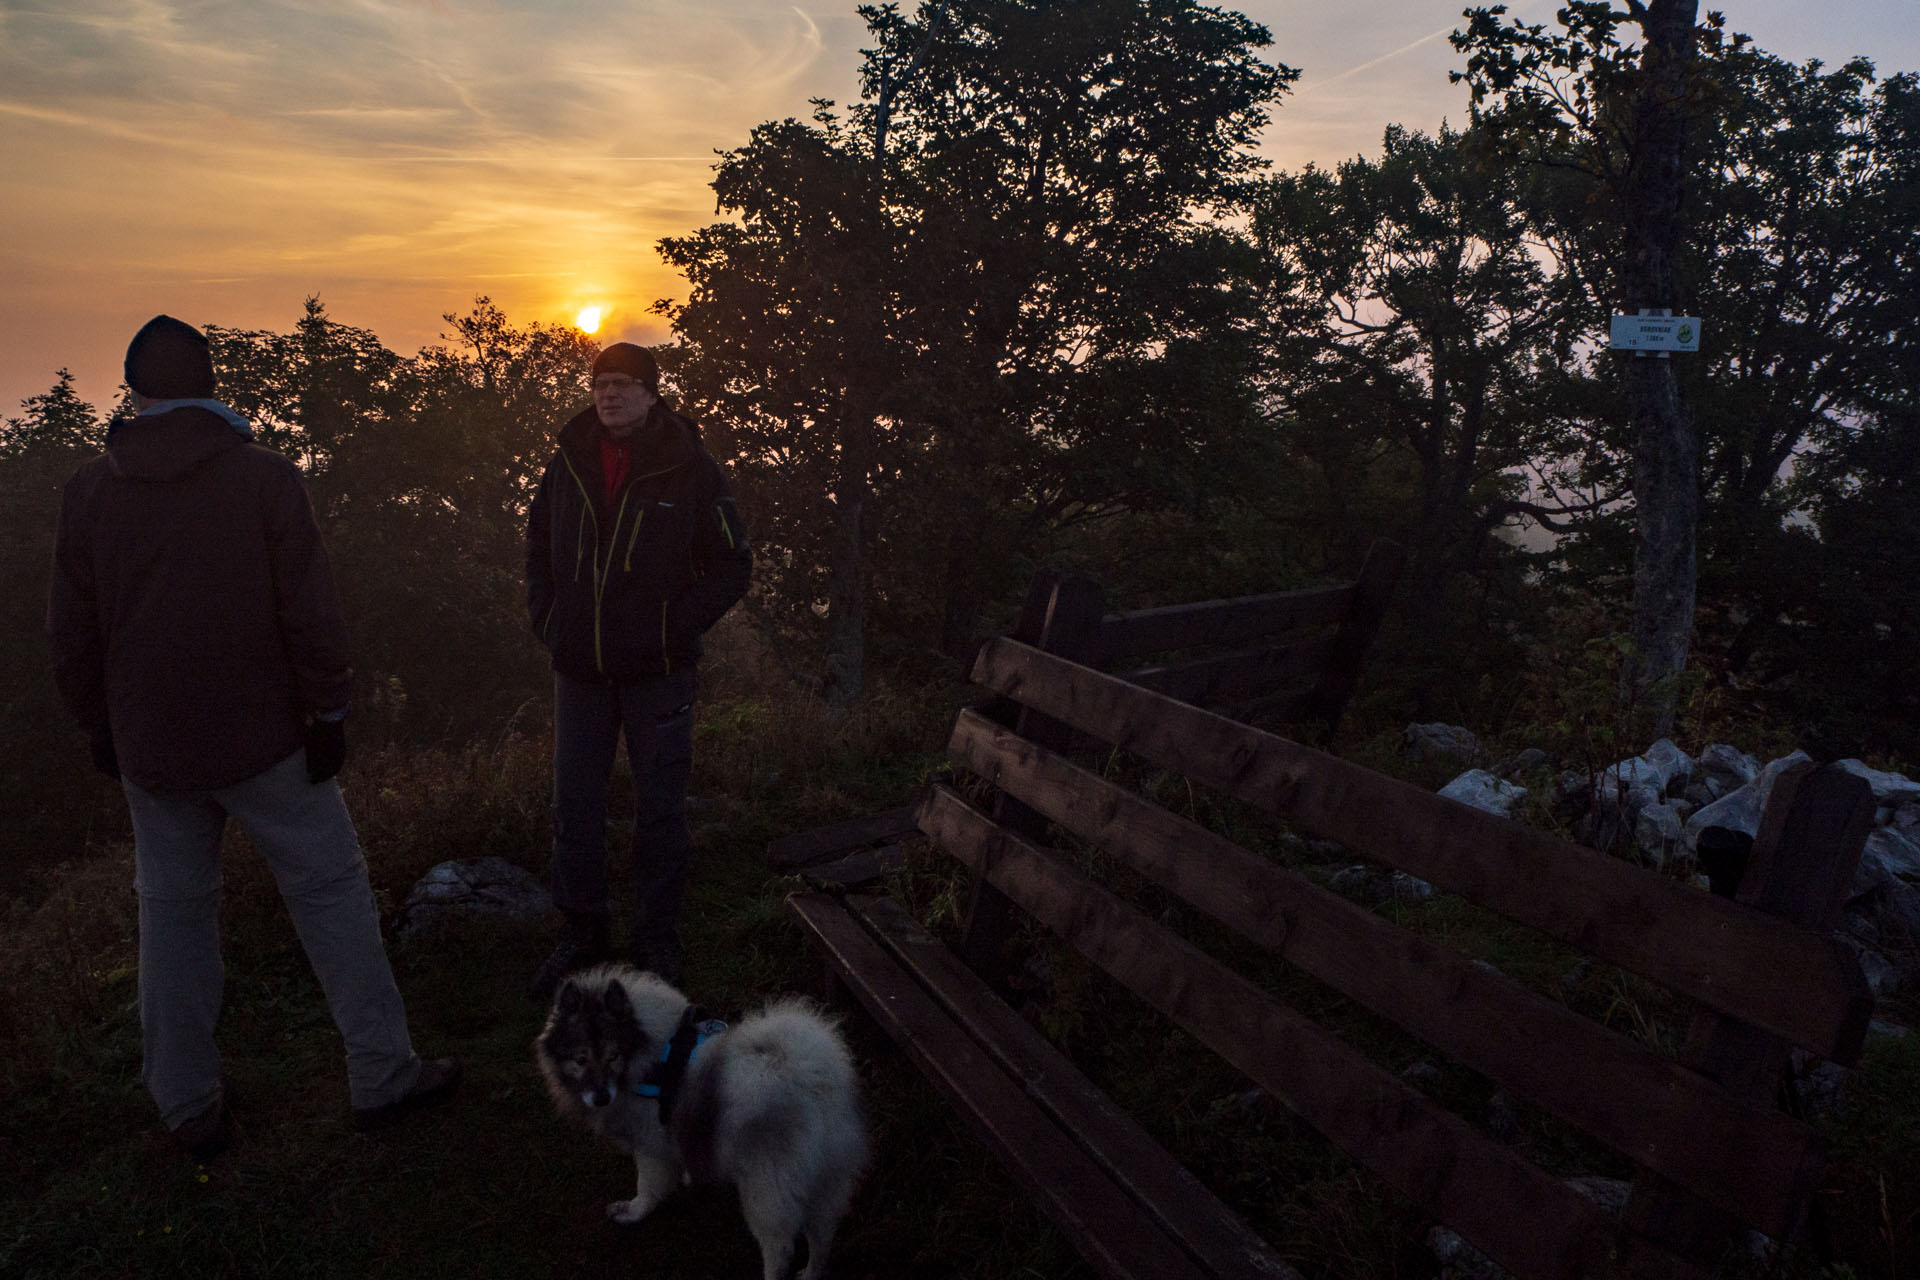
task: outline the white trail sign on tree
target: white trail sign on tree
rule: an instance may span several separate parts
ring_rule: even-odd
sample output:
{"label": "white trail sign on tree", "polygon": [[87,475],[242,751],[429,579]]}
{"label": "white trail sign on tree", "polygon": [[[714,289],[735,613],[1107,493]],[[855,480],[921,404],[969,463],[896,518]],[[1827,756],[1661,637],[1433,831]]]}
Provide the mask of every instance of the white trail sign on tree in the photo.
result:
{"label": "white trail sign on tree", "polygon": [[1698,317],[1674,316],[1661,312],[1644,312],[1631,315],[1613,313],[1610,321],[1609,344],[1611,350],[1664,354],[1672,351],[1695,352],[1699,349],[1701,322]]}

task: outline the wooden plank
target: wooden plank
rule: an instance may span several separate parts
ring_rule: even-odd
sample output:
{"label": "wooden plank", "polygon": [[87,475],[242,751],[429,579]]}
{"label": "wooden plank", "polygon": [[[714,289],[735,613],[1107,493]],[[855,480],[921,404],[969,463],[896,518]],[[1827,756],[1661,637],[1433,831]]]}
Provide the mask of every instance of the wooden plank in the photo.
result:
{"label": "wooden plank", "polygon": [[1398,867],[1611,963],[1651,978],[1715,1010],[1753,1023],[1837,1062],[1857,1062],[1871,1008],[1852,955],[1831,936],[1784,924],[1775,918],[1328,755],[1000,638],[982,649],[975,680],[1163,767],[1252,804],[1267,815],[1347,846],[1359,857]]}
{"label": "wooden plank", "polygon": [[866,815],[777,839],[768,844],[768,857],[771,865],[782,871],[794,871],[866,846],[896,840],[915,831],[913,820],[916,804],[909,804],[898,808]]}
{"label": "wooden plank", "polygon": [[1287,645],[1248,649],[1183,663],[1140,668],[1120,675],[1129,682],[1195,705],[1211,706],[1266,693],[1288,682],[1299,682],[1318,673],[1327,661],[1333,642],[1332,636]]}
{"label": "wooden plank", "polygon": [[1243,644],[1263,636],[1341,622],[1348,612],[1352,583],[1326,587],[1169,606],[1107,615],[1102,621],[1099,650],[1093,660],[1106,666],[1126,659],[1191,647]]}
{"label": "wooden plank", "polygon": [[1207,1274],[1160,1230],[1156,1224],[953,1022],[832,897],[804,892],[787,898],[788,910],[817,936],[850,992],[937,1086],[1080,1253],[1111,1280],[1158,1280],[1162,1277],[1198,1280]]}
{"label": "wooden plank", "polygon": [[1331,659],[1314,693],[1310,716],[1324,722],[1320,743],[1331,743],[1386,610],[1386,606],[1401,575],[1405,558],[1404,548],[1386,539],[1373,542],[1355,584],[1350,608],[1335,638]]}
{"label": "wooden plank", "polygon": [[1281,724],[1292,724],[1312,719],[1317,702],[1314,689],[1278,693],[1248,700],[1220,708],[1219,713],[1231,719],[1245,723],[1257,723],[1265,721]]}
{"label": "wooden plank", "polygon": [[904,856],[898,844],[890,844],[861,850],[804,868],[800,873],[809,884],[848,887],[869,884],[899,869],[904,863]]}
{"label": "wooden plank", "polygon": [[847,898],[847,907],[890,954],[995,1061],[1029,1093],[1149,1213],[1214,1275],[1252,1280],[1300,1280],[1297,1272],[1043,1037],[973,974],[950,949],[930,935],[891,897],[858,895]]}
{"label": "wooden plank", "polygon": [[1524,1277],[1695,1276],[1693,1270],[1658,1248],[1628,1240],[1593,1203],[1428,1099],[1320,1027],[1125,904],[1076,871],[996,826],[945,787],[935,787],[921,803],[920,828],[1040,921],[1429,1213],[1458,1231],[1500,1264]]}
{"label": "wooden plank", "polygon": [[1770,1107],[1735,1100],[1715,1084],[1445,946],[1434,944],[969,712],[960,714],[948,751],[959,762],[1216,919],[1499,1083],[1772,1235],[1794,1224],[1819,1168],[1813,1130]]}
{"label": "wooden plank", "polygon": [[[1868,783],[1832,764],[1819,769],[1810,762],[1787,769],[1775,782],[1736,898],[1749,906],[1826,934],[1837,924],[1876,808]],[[1703,1011],[1695,1015],[1680,1056],[1685,1067],[1717,1081],[1734,1096],[1770,1106],[1790,1058],[1790,1047],[1783,1039],[1735,1019]],[[1624,1215],[1631,1226],[1688,1257],[1710,1265],[1731,1240],[1733,1223],[1747,1218],[1658,1175],[1637,1178]],[[1797,1219],[1775,1229],[1761,1228],[1776,1238],[1789,1238],[1799,1225]]]}

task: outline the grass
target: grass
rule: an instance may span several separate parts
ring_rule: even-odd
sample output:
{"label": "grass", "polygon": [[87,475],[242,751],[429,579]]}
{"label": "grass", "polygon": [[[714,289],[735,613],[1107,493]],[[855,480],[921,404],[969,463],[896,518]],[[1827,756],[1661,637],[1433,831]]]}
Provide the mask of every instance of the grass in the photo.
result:
{"label": "grass", "polygon": [[[544,1015],[521,991],[551,940],[550,927],[453,922],[392,951],[419,1049],[464,1058],[469,1075],[456,1101],[375,1136],[349,1130],[341,1048],[269,876],[237,834],[228,850],[224,923],[229,979],[221,1040],[242,1134],[230,1154],[202,1169],[173,1151],[140,1084],[131,853],[121,842],[99,846],[11,908],[0,948],[0,1065],[7,1123],[0,1130],[0,1273],[10,1277],[756,1275],[757,1253],[728,1192],[684,1191],[637,1228],[612,1227],[601,1206],[630,1192],[630,1162],[557,1121],[532,1068],[530,1046]],[[734,1014],[777,992],[815,988],[819,973],[780,903],[799,882],[769,873],[763,851],[770,837],[899,802],[935,767],[959,688],[880,690],[859,710],[834,714],[758,675],[741,655],[722,652],[709,671],[697,728],[694,878],[685,919],[689,990],[712,1008]],[[1034,937],[1043,965],[1032,1016],[1095,1080],[1312,1278],[1437,1276],[1423,1241],[1428,1222],[1232,1071],[1069,951]],[[1077,1278],[1091,1274],[941,1099],[882,1035],[853,1015],[845,1021],[868,1095],[876,1159],[835,1252],[840,1277]],[[385,911],[436,862],[493,855],[545,871],[548,751],[531,710],[516,729],[458,751],[382,752],[354,758],[344,781]],[[1819,1280],[1920,1275],[1920,1035],[1875,1042],[1840,1111],[1823,1119],[1835,1156],[1819,1192],[1835,1262],[1784,1255],[1772,1274]],[[1450,897],[1380,907],[1420,933],[1464,950],[1669,1054],[1686,1012],[1656,988],[1574,956]],[[1428,1060],[1425,1088],[1475,1122],[1489,1115],[1492,1084],[1134,884],[1137,899],[1395,1071]],[[1316,876],[1330,871],[1240,809],[1165,775],[1140,779],[1162,801]],[[951,937],[965,907],[965,884],[948,859],[918,846],[890,887],[921,920]],[[1520,1105],[1521,1143],[1549,1169],[1622,1175],[1620,1160]],[[1359,732],[1362,752],[1392,768],[1384,734]]]}

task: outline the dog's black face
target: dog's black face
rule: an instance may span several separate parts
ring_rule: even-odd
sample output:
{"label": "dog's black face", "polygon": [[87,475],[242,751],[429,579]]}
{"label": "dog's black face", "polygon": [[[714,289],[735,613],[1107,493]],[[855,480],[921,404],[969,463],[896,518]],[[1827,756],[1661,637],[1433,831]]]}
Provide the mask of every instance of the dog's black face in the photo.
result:
{"label": "dog's black face", "polygon": [[537,1041],[538,1050],[551,1072],[583,1106],[592,1109],[607,1107],[627,1085],[629,1064],[650,1059],[652,1047],[634,1012],[624,987],[618,981],[608,983],[602,992],[590,992],[571,979],[562,984],[546,1027]]}

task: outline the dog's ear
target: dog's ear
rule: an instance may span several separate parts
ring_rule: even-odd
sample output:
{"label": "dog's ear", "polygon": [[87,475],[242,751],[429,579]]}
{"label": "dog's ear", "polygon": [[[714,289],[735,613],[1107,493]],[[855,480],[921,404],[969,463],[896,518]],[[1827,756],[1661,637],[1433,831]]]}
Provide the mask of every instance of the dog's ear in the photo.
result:
{"label": "dog's ear", "polygon": [[577,984],[570,978],[563,982],[557,996],[557,1007],[563,1015],[571,1015],[579,1012],[584,1002],[584,994]]}
{"label": "dog's ear", "polygon": [[625,1015],[631,1012],[631,1002],[627,991],[623,983],[617,980],[608,983],[603,995],[603,1006],[610,1014]]}

